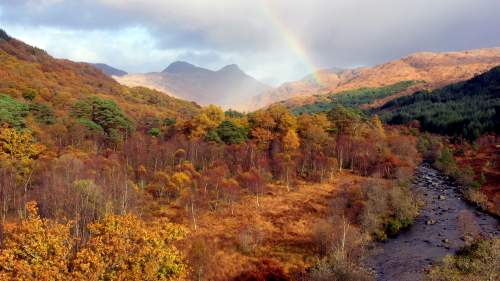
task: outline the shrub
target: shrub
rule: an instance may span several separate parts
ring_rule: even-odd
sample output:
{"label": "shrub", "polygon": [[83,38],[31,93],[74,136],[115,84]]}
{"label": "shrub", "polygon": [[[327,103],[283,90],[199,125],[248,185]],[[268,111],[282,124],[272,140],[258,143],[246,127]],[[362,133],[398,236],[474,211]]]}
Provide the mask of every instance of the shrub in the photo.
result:
{"label": "shrub", "polygon": [[500,280],[500,238],[497,237],[492,239],[475,241],[474,243],[459,250],[455,256],[446,256],[444,259],[442,264],[432,269],[428,275],[426,280],[433,281],[460,281],[483,280]]}
{"label": "shrub", "polygon": [[332,250],[334,242],[334,237],[335,229],[332,223],[326,220],[322,220],[318,222],[313,226],[312,234],[313,242],[316,246],[321,256],[325,256]]}
{"label": "shrub", "polygon": [[253,226],[249,226],[241,232],[238,238],[238,244],[239,248],[242,252],[246,254],[250,254],[254,252],[260,245],[263,242],[264,238],[264,233],[258,228]]}
{"label": "shrub", "polygon": [[38,95],[37,91],[31,88],[27,88],[23,91],[22,95],[24,99],[31,101]]}
{"label": "shrub", "polygon": [[373,280],[372,276],[363,268],[357,264],[351,261],[344,256],[338,253],[334,253],[326,258],[322,260],[312,268],[307,279],[305,280],[316,281],[366,281]]}
{"label": "shrub", "polygon": [[158,128],[151,128],[148,132],[149,135],[156,137],[160,135],[161,133],[160,129]]}

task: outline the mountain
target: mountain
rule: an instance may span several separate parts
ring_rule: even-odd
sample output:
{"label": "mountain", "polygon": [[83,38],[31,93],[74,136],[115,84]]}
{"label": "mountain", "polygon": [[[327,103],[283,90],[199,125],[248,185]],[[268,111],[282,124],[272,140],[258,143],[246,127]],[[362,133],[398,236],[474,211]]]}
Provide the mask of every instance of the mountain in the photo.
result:
{"label": "mountain", "polygon": [[[43,50],[28,45],[7,35],[5,31],[0,30],[0,123],[6,123],[12,126],[20,127],[29,125],[31,129],[43,135],[45,139],[55,138],[60,134],[54,128],[69,130],[69,126],[75,119],[71,112],[77,104],[87,100],[97,99],[107,105],[114,104],[134,123],[138,124],[137,128],[146,127],[142,124],[151,124],[152,120],[162,120],[166,118],[187,118],[197,113],[201,109],[197,104],[171,97],[158,91],[144,88],[130,88],[120,84],[95,67],[87,63],[79,63],[63,59],[56,59]],[[17,115],[12,110],[19,111]],[[48,129],[44,126],[53,126]],[[33,117],[37,122],[32,122]]]}
{"label": "mountain", "polygon": [[258,81],[245,73],[236,64],[228,65],[216,71],[214,71],[193,65],[186,62],[178,61],[172,63],[161,72],[157,72],[141,74],[129,74],[121,77],[115,76],[113,77],[122,84],[130,86],[143,86],[159,90],[183,99],[195,101],[203,105],[212,104],[216,104],[225,108],[242,109],[247,109],[248,102],[252,97],[270,90],[270,87]]}
{"label": "mountain", "polygon": [[92,65],[100,70],[107,75],[112,76],[123,76],[128,74],[128,73],[124,71],[113,67],[103,63],[94,63],[90,65]]}
{"label": "mountain", "polygon": [[[334,71],[324,70],[319,71],[301,80],[284,84],[277,88],[255,97],[252,102],[253,107],[258,108],[280,101],[285,101],[290,105],[301,105],[314,103],[317,99],[310,96],[333,93],[362,88],[375,88],[387,86],[404,81],[425,81],[419,85],[420,89],[428,88],[433,89],[452,83],[469,79],[490,69],[495,66],[500,64],[500,48],[490,48],[465,51],[437,53],[428,52],[414,53],[403,58],[372,67],[364,67],[360,68]],[[401,94],[411,94],[411,90]]]}
{"label": "mountain", "polygon": [[422,129],[430,132],[455,136],[462,136],[468,139],[473,140],[486,133],[493,133],[500,134],[500,65],[484,73],[464,82],[455,83],[433,91],[421,91],[409,96],[401,97],[388,102],[377,111],[384,120],[391,124],[404,124],[414,120],[418,120]]}

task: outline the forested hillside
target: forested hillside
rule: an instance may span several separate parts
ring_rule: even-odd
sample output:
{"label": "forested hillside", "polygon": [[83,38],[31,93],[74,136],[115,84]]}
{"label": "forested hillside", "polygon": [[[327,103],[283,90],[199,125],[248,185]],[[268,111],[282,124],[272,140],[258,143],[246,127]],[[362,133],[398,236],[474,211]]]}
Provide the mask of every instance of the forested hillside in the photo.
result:
{"label": "forested hillside", "polygon": [[[318,101],[299,106],[290,105],[289,107],[294,114],[327,112],[336,106],[345,106],[353,108],[360,108],[374,102],[394,95],[402,92],[417,84],[422,83],[418,81],[403,81],[391,85],[377,88],[362,88],[324,95],[317,96]],[[286,105],[289,103],[283,102],[282,104]]]}
{"label": "forested hillside", "polygon": [[[73,109],[77,102],[87,99],[100,100],[113,110],[123,110],[136,125],[137,130],[148,130],[154,127],[159,127],[166,118],[189,117],[200,110],[198,105],[170,97],[162,93],[144,88],[125,88],[89,64],[72,62],[67,60],[55,59],[50,56],[44,51],[27,45],[22,42],[10,37],[3,31],[0,40],[0,85],[1,103],[11,107],[5,109],[1,116],[2,121],[17,127],[25,126],[24,122],[31,122],[30,127],[35,130],[49,134],[43,136],[46,140],[70,136],[46,128],[58,128],[58,130],[77,130],[81,133],[96,133],[88,126],[82,126],[88,131],[76,129],[83,122],[76,122],[76,118],[71,118]],[[74,139],[59,139],[58,142],[74,142]]]}
{"label": "forested hillside", "polygon": [[391,124],[405,124],[414,120],[419,121],[421,128],[426,131],[474,140],[486,133],[500,133],[500,67],[495,67],[489,71],[466,81],[450,85],[430,92],[426,91],[421,91],[409,96],[402,97],[389,102],[380,108],[381,118]]}

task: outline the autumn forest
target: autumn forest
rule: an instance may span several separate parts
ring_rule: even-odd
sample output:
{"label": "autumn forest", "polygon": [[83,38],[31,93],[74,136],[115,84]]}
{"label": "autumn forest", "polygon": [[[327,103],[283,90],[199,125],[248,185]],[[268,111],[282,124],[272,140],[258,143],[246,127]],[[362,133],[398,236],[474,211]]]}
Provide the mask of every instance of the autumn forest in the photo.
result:
{"label": "autumn forest", "polygon": [[[380,280],[369,258],[378,245],[388,244],[421,220],[427,196],[413,190],[418,181],[416,171],[425,165],[458,187],[457,197],[462,197],[471,211],[458,219],[463,227],[460,250],[433,264],[425,274],[426,280],[499,280],[500,231],[491,237],[474,229],[474,211],[498,219],[500,212],[500,130],[500,68],[487,69],[463,80],[438,86],[418,79],[406,79],[380,87],[361,87],[338,92],[330,91],[318,101],[298,105],[276,102],[255,110],[241,111],[186,101],[149,88],[124,86],[91,64],[53,58],[46,51],[30,46],[0,30],[0,280],[375,280]],[[437,222],[432,216],[423,222],[430,227]],[[445,200],[444,194],[435,200]]]}

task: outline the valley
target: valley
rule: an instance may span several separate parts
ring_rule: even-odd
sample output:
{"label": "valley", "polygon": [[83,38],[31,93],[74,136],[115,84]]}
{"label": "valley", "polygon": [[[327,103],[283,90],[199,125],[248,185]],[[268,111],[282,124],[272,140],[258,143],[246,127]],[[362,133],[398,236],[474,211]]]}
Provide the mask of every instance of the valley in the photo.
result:
{"label": "valley", "polygon": [[[91,28],[82,25],[96,15],[83,13],[74,19],[78,28],[67,33],[53,26],[34,35],[22,37],[36,43],[28,44],[0,29],[0,280],[177,281],[487,281],[500,279],[500,49],[492,44],[470,44],[471,50],[451,51],[467,45],[428,47],[436,52],[422,52],[425,44],[399,50],[396,44],[375,56],[362,49],[358,60],[341,51],[335,61],[306,53],[306,49],[328,49],[329,56],[335,56],[335,46],[299,44],[267,2],[262,9],[285,38],[262,42],[251,36],[253,28],[264,34],[266,30],[261,17],[248,22],[247,8],[234,14],[219,30],[213,22],[209,34],[195,16],[183,26],[180,21],[198,9],[170,9],[128,22],[134,16],[123,9],[113,18],[94,22]],[[34,18],[47,7],[67,5],[67,1],[41,1],[36,8],[23,10],[37,1],[16,4],[15,11]],[[199,13],[225,18],[232,12],[225,7],[236,3],[216,3]],[[247,74],[242,68],[269,82],[310,72],[305,78],[272,87]],[[236,33],[237,40],[223,40],[242,21],[249,25]],[[47,38],[73,36],[55,48]],[[320,68],[338,60],[351,67]],[[125,3],[106,1],[106,13]],[[10,6],[0,3],[0,24],[4,18]],[[151,10],[146,0],[133,14]],[[162,33],[166,25],[183,32]],[[33,32],[16,26],[13,33]],[[210,40],[217,40],[217,50],[210,49]],[[151,28],[156,20],[169,24]],[[114,61],[126,70],[105,64]],[[106,53],[95,51],[108,45]],[[103,5],[85,0],[85,5]],[[334,30],[322,34],[334,37]],[[51,52],[38,47],[44,43]]]}

